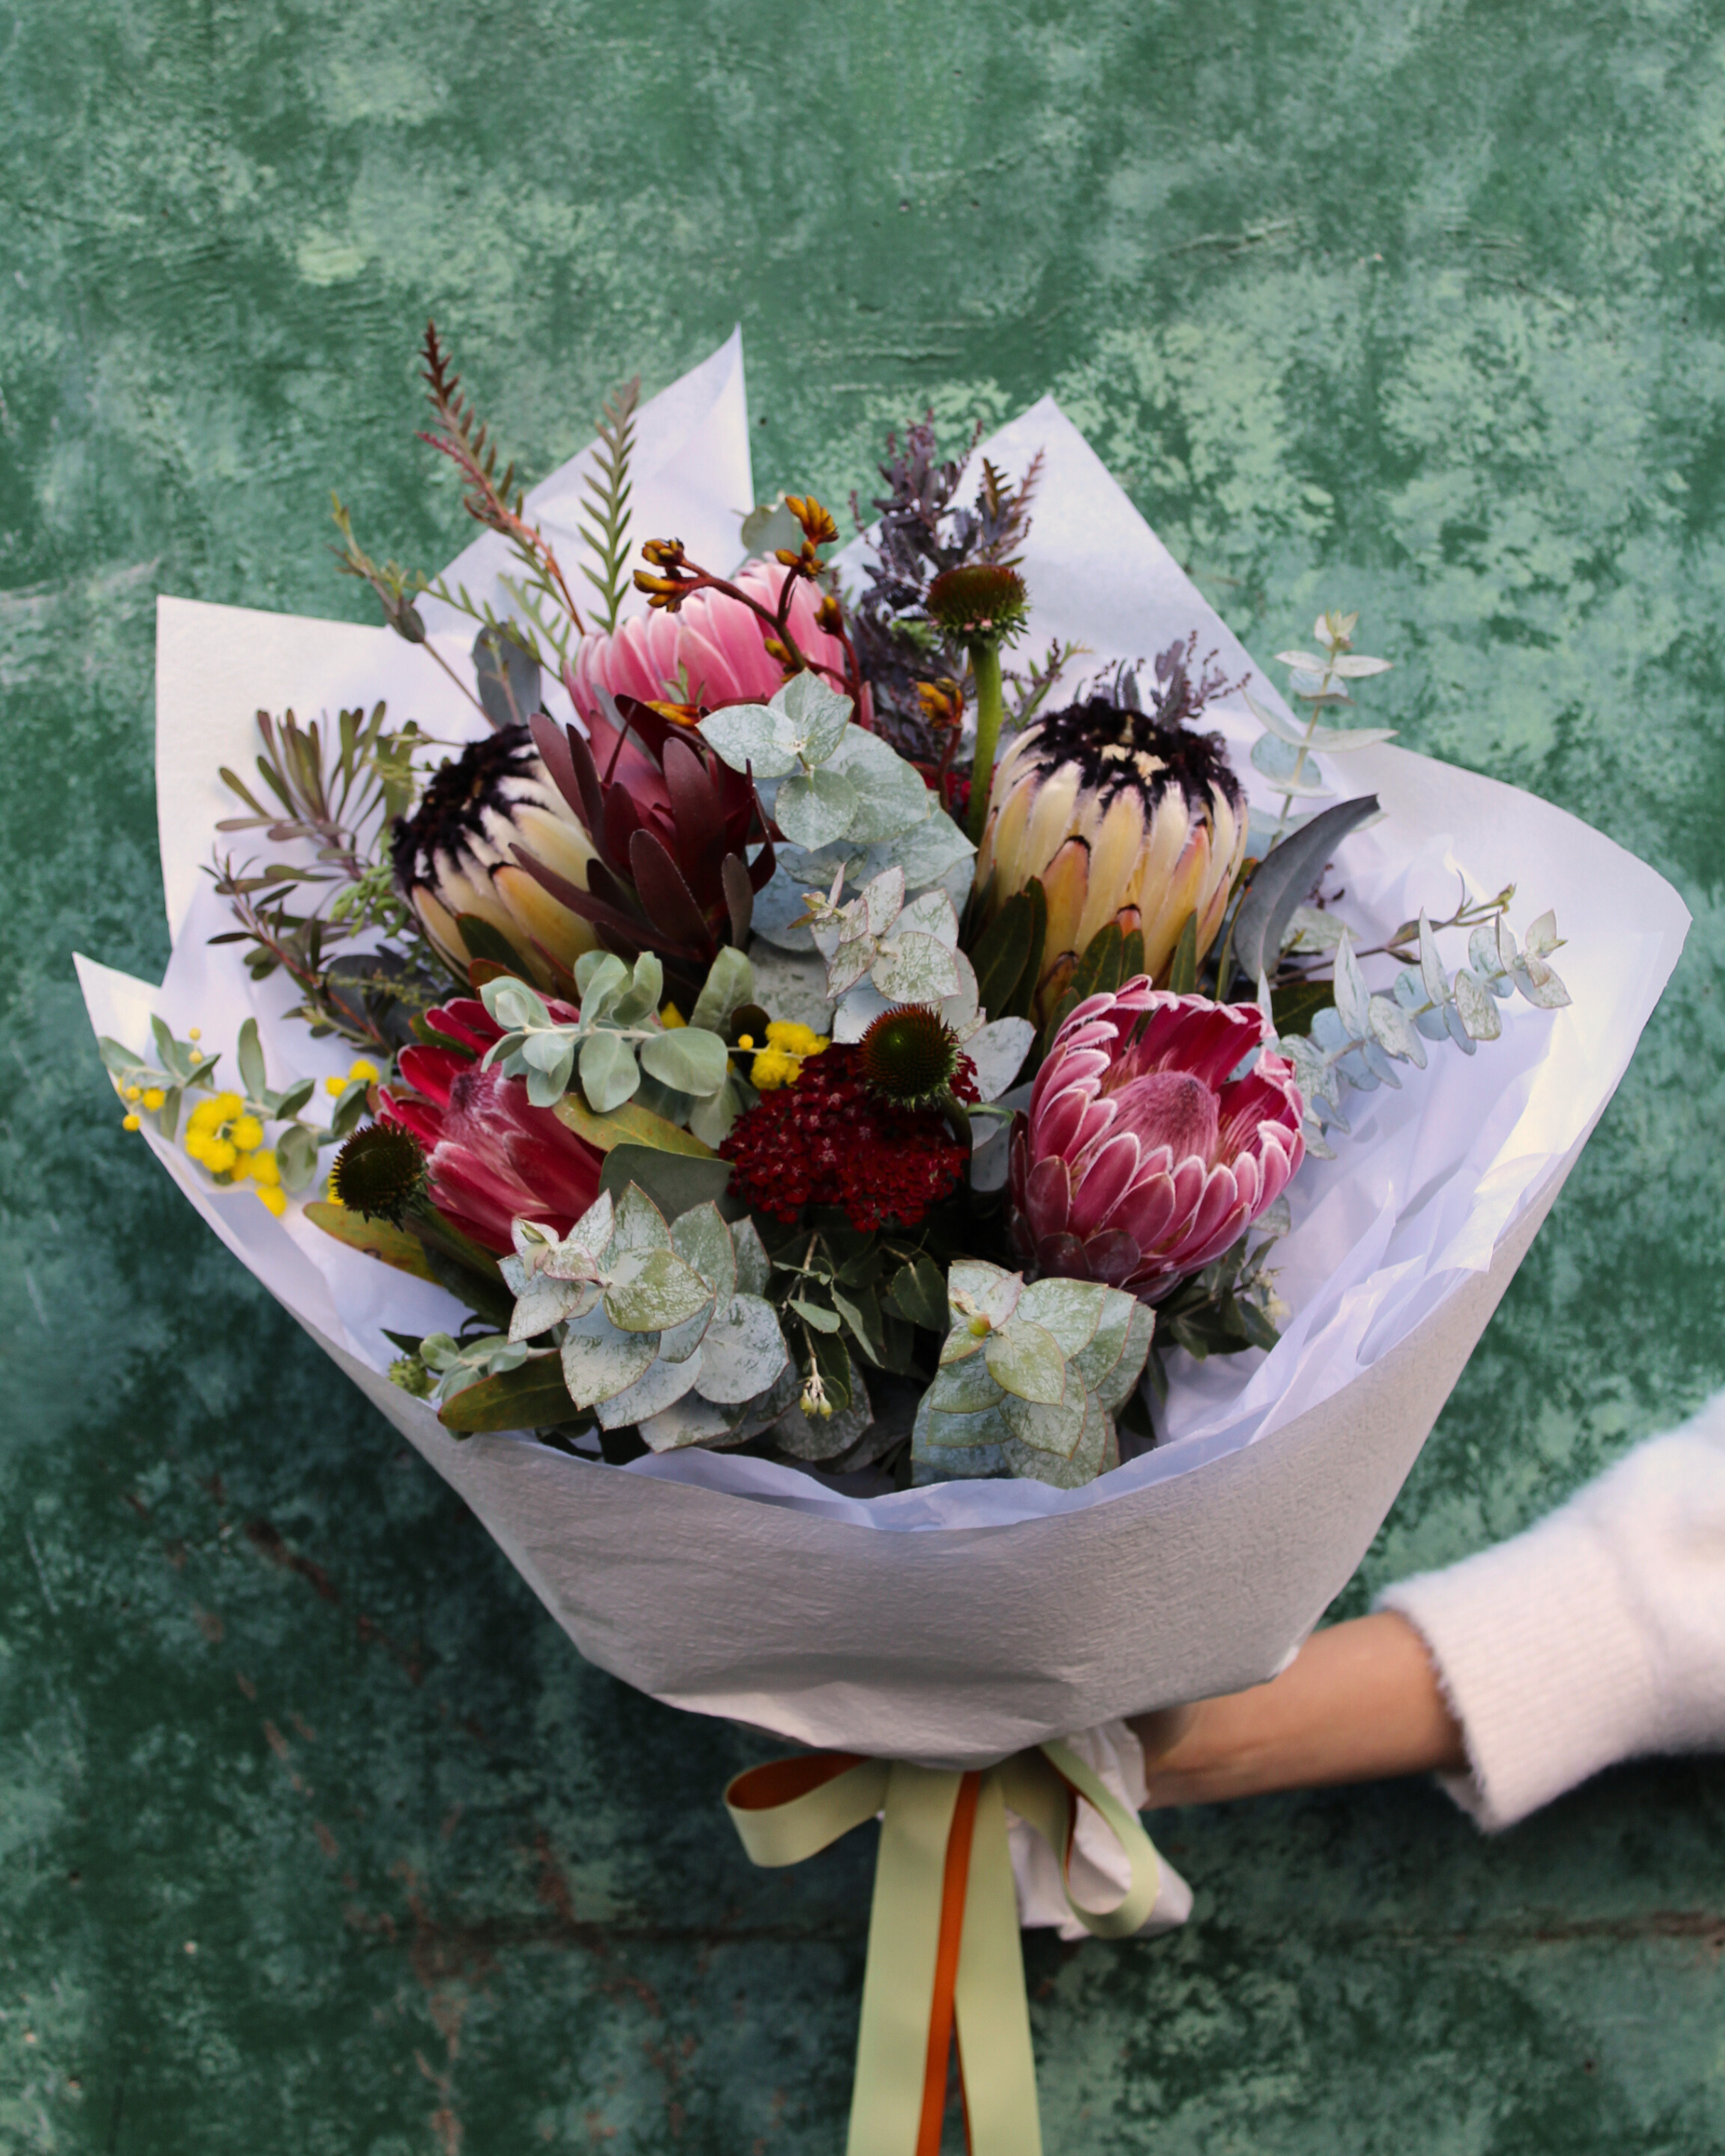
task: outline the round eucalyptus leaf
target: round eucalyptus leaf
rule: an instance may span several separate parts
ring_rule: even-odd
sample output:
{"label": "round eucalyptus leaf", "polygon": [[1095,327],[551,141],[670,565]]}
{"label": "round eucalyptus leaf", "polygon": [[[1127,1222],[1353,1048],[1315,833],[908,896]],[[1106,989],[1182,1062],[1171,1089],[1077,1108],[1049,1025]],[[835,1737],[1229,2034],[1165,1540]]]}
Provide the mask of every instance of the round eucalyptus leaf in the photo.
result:
{"label": "round eucalyptus leaf", "polygon": [[[639,1044],[641,1065],[655,1079],[698,1098],[715,1092],[724,1081],[728,1066],[728,1050],[720,1036],[696,1027],[682,1027],[650,1035]],[[583,1082],[586,1082],[584,1050]]]}
{"label": "round eucalyptus leaf", "polygon": [[779,788],[774,814],[781,832],[795,844],[812,850],[846,834],[860,803],[857,788],[849,778],[825,766],[806,777],[788,778]]}
{"label": "round eucalyptus leaf", "polygon": [[638,1088],[639,1075],[632,1047],[615,1032],[601,1030],[589,1034],[582,1042],[579,1055],[580,1082],[589,1105],[596,1114],[606,1114],[631,1098]]}

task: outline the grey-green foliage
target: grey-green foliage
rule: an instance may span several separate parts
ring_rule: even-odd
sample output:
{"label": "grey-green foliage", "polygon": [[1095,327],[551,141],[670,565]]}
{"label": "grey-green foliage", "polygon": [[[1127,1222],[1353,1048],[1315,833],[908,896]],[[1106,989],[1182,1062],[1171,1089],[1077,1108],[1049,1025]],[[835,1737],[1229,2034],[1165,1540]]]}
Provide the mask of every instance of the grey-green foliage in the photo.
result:
{"label": "grey-green foliage", "polygon": [[968,890],[972,845],[940,808],[919,773],[880,737],[851,723],[851,702],[811,672],[786,682],[768,704],[729,706],[703,719],[699,730],[723,760],[734,770],[749,770],[786,843],[778,850],[775,876],[754,901],[754,931],[780,947],[807,951],[811,941],[801,920],[809,889],[865,882],[888,870],[901,871],[910,891],[921,890],[955,878],[959,896]]}
{"label": "grey-green foliage", "polygon": [[596,1113],[608,1113],[631,1100],[641,1089],[644,1076],[695,1101],[718,1095],[728,1075],[728,1050],[720,1034],[698,1024],[665,1029],[657,1015],[663,989],[662,966],[655,953],[642,953],[631,970],[613,954],[590,951],[578,960],[575,976],[581,1014],[574,1024],[556,1020],[533,988],[512,977],[497,977],[480,990],[487,1011],[507,1031],[487,1053],[485,1063],[500,1062],[505,1075],[526,1079],[529,1099],[536,1106],[552,1106],[570,1090],[576,1075],[589,1106]]}
{"label": "grey-green foliage", "polygon": [[[1275,845],[1285,833],[1295,801],[1326,798],[1336,791],[1325,778],[1315,757],[1364,749],[1394,738],[1394,730],[1320,725],[1320,713],[1331,708],[1353,705],[1346,683],[1390,671],[1391,661],[1352,652],[1351,644],[1358,614],[1329,610],[1317,618],[1313,632],[1321,653],[1293,650],[1278,654],[1278,661],[1292,668],[1289,693],[1310,707],[1304,723],[1277,713],[1246,694],[1247,705],[1266,731],[1253,746],[1250,761],[1283,794],[1280,812],[1264,849]],[[1255,830],[1250,851],[1260,855]]]}
{"label": "grey-green foliage", "polygon": [[[1367,990],[1350,935],[1342,933],[1335,948],[1335,1004],[1316,1014],[1309,1036],[1274,1040],[1269,1044],[1290,1060],[1310,1113],[1321,1127],[1348,1129],[1340,1107],[1341,1083],[1367,1091],[1382,1084],[1399,1088],[1396,1062],[1426,1065],[1425,1040],[1452,1040],[1468,1055],[1502,1033],[1496,1004],[1518,992],[1537,1008],[1552,1010],[1570,1003],[1566,987],[1546,959],[1560,946],[1553,911],[1547,911],[1531,925],[1521,947],[1501,912],[1472,930],[1468,965],[1449,972],[1425,912],[1419,916],[1419,963],[1402,968],[1389,994]],[[1307,1145],[1326,1157],[1330,1150],[1307,1124]],[[1260,977],[1259,1003],[1269,1020],[1271,1009],[1268,988]]]}
{"label": "grey-green foliage", "polygon": [[522,1344],[548,1335],[556,1343],[571,1401],[611,1430],[635,1423],[657,1450],[730,1434],[753,1407],[764,1409],[786,1371],[789,1358],[775,1312],[762,1294],[770,1275],[767,1257],[751,1223],[728,1224],[711,1203],[695,1207],[670,1223],[638,1186],[631,1183],[615,1204],[604,1193],[563,1239],[529,1221],[514,1223],[515,1253],[502,1260],[502,1276],[517,1298],[509,1337]]}
{"label": "grey-green foliage", "polygon": [[[369,1081],[350,1079],[341,1092],[328,1127],[307,1122],[303,1111],[314,1096],[315,1081],[308,1077],[278,1091],[270,1087],[256,1019],[248,1017],[239,1031],[235,1060],[245,1111],[265,1123],[281,1126],[272,1142],[283,1188],[296,1194],[308,1188],[317,1175],[319,1149],[344,1139],[358,1125],[368,1105]],[[141,1116],[150,1116],[162,1138],[172,1142],[187,1093],[214,1092],[219,1055],[205,1055],[193,1040],[178,1040],[161,1018],[152,1015],[151,1023],[159,1065],[152,1065],[121,1043],[103,1035],[98,1041],[102,1060],[126,1105]],[[163,1094],[161,1107],[152,1111],[142,1096],[156,1090]],[[136,1088],[139,1099],[126,1097]]]}
{"label": "grey-green foliage", "polygon": [[526,1343],[490,1334],[464,1342],[441,1332],[427,1336],[420,1342],[417,1362],[435,1381],[423,1392],[410,1379],[410,1369],[391,1373],[394,1381],[440,1408],[461,1392],[490,1377],[513,1370],[534,1356]]}
{"label": "grey-green foliage", "polygon": [[1132,1296],[1099,1283],[1049,1278],[1027,1286],[1022,1276],[977,1260],[960,1259],[950,1267],[947,1293],[952,1327],[942,1348],[940,1368],[917,1412],[911,1451],[917,1482],[1007,1473],[1066,1487],[1079,1487],[1119,1462],[1114,1419],[1143,1372],[1154,1329],[1154,1315]]}

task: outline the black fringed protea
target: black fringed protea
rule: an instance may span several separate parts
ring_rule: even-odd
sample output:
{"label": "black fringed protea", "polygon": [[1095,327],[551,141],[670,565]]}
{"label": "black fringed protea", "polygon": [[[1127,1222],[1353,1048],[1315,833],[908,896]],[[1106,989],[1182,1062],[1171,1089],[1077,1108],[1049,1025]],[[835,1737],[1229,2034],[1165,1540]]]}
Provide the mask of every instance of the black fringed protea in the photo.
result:
{"label": "black fringed protea", "polygon": [[399,1227],[409,1207],[425,1193],[428,1181],[427,1157],[416,1136],[400,1124],[391,1122],[367,1125],[346,1141],[338,1152],[332,1173],[332,1193],[341,1204],[368,1219],[380,1219]]}
{"label": "black fringed protea", "polygon": [[458,974],[465,978],[475,957],[497,955],[495,948],[471,949],[461,921],[476,920],[498,936],[526,963],[541,988],[557,985],[557,971],[567,975],[596,939],[584,921],[550,895],[518,864],[517,850],[525,844],[571,886],[582,886],[593,850],[552,784],[525,722],[513,721],[471,743],[434,773],[414,814],[398,821],[392,837],[392,864],[399,891],[415,911],[430,938]]}
{"label": "black fringed protea", "polygon": [[888,1009],[873,1020],[858,1043],[861,1071],[868,1088],[878,1096],[910,1108],[932,1106],[948,1093],[964,1060],[955,1032],[935,1009],[909,1004]]}

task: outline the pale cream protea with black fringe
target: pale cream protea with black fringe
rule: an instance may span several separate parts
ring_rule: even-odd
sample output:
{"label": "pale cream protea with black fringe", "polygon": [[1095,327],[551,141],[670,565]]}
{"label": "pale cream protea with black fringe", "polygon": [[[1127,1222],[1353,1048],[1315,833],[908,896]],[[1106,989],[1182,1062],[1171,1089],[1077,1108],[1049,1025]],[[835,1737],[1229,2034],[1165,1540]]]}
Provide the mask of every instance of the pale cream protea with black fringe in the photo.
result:
{"label": "pale cream protea with black fringe", "polygon": [[525,724],[511,723],[475,742],[434,773],[415,813],[397,824],[391,845],[396,884],[440,952],[464,978],[473,959],[486,954],[471,947],[459,924],[463,916],[478,919],[507,941],[543,988],[554,988],[597,940],[589,924],[552,896],[518,863],[515,849],[521,846],[579,890],[585,890],[593,848],[547,773]]}
{"label": "pale cream protea with black fringe", "polygon": [[1041,1024],[1055,1010],[1088,944],[1110,923],[1143,937],[1143,972],[1164,983],[1187,919],[1197,916],[1197,952],[1201,959],[1220,929],[1247,842],[1248,808],[1219,735],[1194,732],[1157,711],[1138,711],[1096,695],[1036,722],[1019,737],[996,767],[977,863],[977,885],[991,916],[1033,880],[1041,884],[1047,900],[1048,922],[1032,1016]]}

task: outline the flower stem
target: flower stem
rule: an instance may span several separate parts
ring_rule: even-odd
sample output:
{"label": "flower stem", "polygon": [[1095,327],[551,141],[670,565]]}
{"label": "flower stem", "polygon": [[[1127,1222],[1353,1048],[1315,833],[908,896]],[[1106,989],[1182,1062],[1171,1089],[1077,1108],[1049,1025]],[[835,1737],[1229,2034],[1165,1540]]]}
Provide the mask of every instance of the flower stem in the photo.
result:
{"label": "flower stem", "polygon": [[976,684],[977,701],[977,729],[968,816],[968,834],[974,844],[980,845],[986,820],[996,754],[1004,715],[1002,671],[997,646],[992,641],[971,645],[968,653]]}

